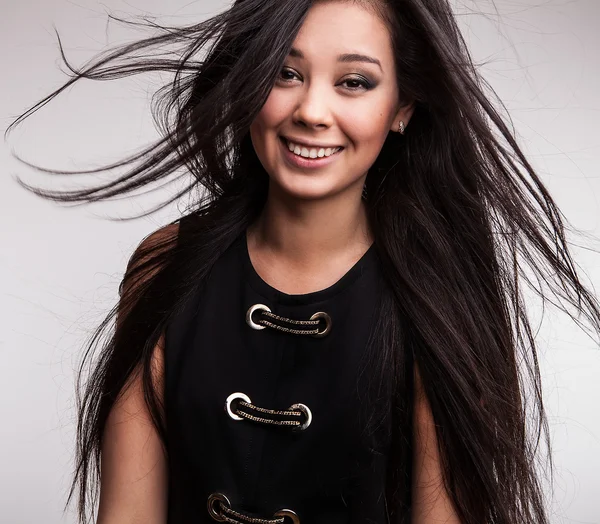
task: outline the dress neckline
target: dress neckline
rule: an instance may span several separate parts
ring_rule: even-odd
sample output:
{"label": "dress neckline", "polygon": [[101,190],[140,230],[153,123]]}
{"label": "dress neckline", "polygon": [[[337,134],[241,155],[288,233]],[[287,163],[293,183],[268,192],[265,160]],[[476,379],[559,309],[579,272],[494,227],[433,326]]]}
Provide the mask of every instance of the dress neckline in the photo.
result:
{"label": "dress neckline", "polygon": [[264,297],[273,302],[288,305],[305,305],[324,301],[329,299],[348,288],[356,279],[362,275],[367,265],[375,256],[375,248],[373,242],[357,262],[347,270],[348,271],[333,284],[323,289],[303,294],[288,294],[277,289],[269,284],[258,274],[253,265],[249,253],[246,228],[241,234],[239,240],[239,252],[244,268],[244,273],[249,283],[254,290]]}

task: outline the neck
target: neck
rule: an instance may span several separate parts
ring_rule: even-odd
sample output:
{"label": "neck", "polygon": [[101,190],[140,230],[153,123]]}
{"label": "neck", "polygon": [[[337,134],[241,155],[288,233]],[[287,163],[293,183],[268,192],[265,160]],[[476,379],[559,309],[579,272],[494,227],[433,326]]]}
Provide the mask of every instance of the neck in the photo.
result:
{"label": "neck", "polygon": [[354,253],[359,255],[365,252],[372,243],[372,237],[368,224],[365,205],[361,197],[362,184],[359,191],[350,190],[328,198],[309,200],[293,199],[279,191],[271,184],[267,200],[260,216],[248,229],[248,243],[258,251],[268,252],[282,260],[288,260],[296,266],[310,267],[320,263],[327,257],[337,258],[342,254]]}

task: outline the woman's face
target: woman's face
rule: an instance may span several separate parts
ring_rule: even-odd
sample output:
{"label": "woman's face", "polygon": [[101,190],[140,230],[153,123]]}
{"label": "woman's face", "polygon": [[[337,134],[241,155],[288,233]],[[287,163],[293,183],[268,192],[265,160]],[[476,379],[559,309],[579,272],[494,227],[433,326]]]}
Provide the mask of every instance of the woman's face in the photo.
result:
{"label": "woman's face", "polygon": [[[400,118],[407,124],[410,117],[408,108],[400,109],[391,39],[385,23],[374,13],[351,2],[332,1],[316,3],[310,10],[266,102],[250,127],[251,138],[257,155],[271,179],[285,193],[304,199],[315,199],[333,196],[346,191],[355,191],[360,195],[369,167],[375,162],[390,129],[396,130]],[[295,152],[323,155],[329,147],[343,147],[340,151],[328,158],[323,157],[315,159],[292,156],[288,143],[296,143]],[[370,58],[358,58],[351,55],[363,55]],[[316,146],[314,150],[302,143]]]}

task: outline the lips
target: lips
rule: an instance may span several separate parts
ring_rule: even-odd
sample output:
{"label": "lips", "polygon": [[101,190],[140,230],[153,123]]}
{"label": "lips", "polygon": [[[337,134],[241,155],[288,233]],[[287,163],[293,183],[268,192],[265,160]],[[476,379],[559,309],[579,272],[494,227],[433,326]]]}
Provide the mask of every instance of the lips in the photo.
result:
{"label": "lips", "polygon": [[280,137],[280,141],[282,149],[282,153],[287,163],[295,168],[304,169],[317,169],[328,165],[337,160],[343,151],[343,148],[328,156],[319,157],[313,158],[297,155],[289,149],[287,141],[282,137]]}
{"label": "lips", "polygon": [[[318,156],[314,158],[309,157],[305,157],[301,155],[296,155],[289,147],[289,143],[300,147],[303,149],[311,150],[314,149],[318,152],[321,149],[326,150],[330,149],[333,153],[328,156],[332,156],[336,154],[341,152],[344,148],[341,146],[310,146],[289,140],[286,137],[280,136],[279,139],[285,149],[295,156],[303,158],[308,160],[312,160],[324,158]],[[335,150],[335,152],[332,151]]]}
{"label": "lips", "polygon": [[289,143],[291,143],[299,146],[304,147],[310,150],[311,149],[335,149],[339,148],[341,151],[343,148],[343,146],[317,145],[308,145],[301,142],[295,141],[288,138],[284,136],[280,136],[280,138],[287,147]]}

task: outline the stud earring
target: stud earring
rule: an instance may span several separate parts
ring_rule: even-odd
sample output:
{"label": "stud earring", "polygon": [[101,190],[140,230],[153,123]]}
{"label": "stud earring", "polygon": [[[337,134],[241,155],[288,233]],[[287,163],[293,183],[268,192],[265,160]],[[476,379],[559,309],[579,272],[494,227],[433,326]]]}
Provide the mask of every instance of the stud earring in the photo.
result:
{"label": "stud earring", "polygon": [[405,125],[403,121],[401,120],[399,123],[398,127],[398,131],[403,135],[405,134]]}

